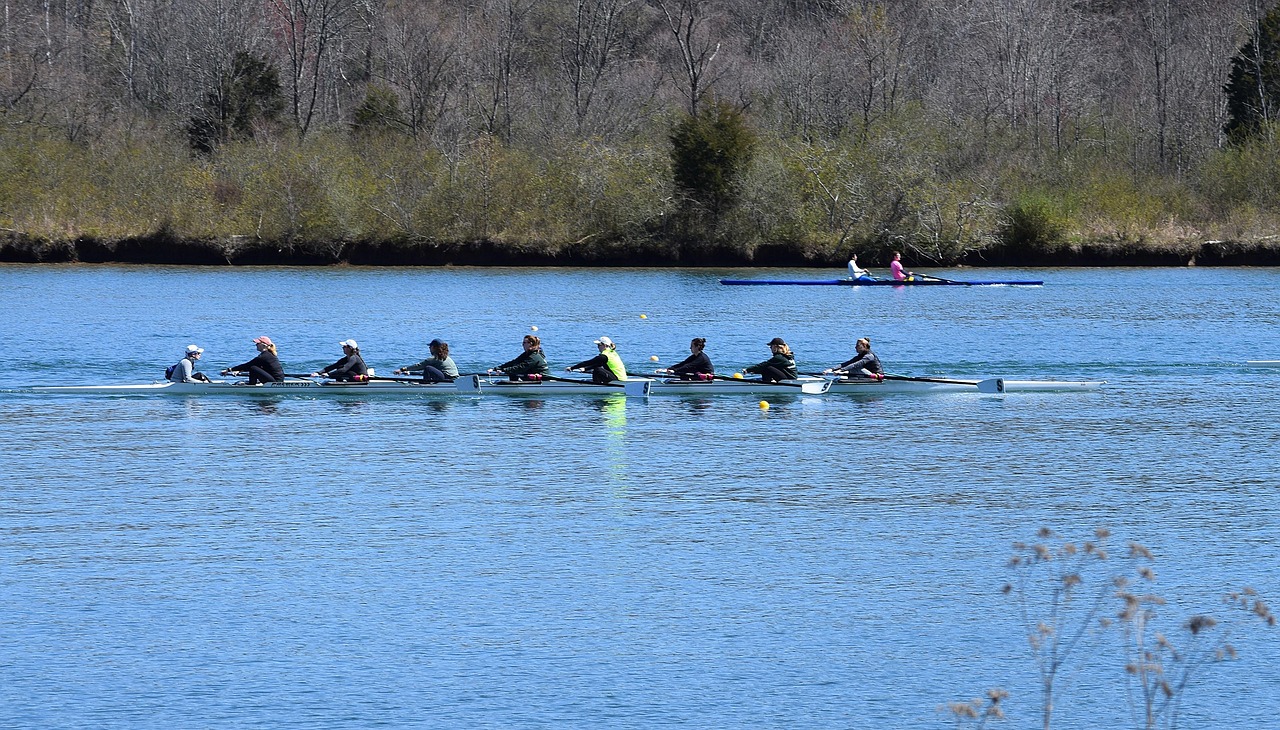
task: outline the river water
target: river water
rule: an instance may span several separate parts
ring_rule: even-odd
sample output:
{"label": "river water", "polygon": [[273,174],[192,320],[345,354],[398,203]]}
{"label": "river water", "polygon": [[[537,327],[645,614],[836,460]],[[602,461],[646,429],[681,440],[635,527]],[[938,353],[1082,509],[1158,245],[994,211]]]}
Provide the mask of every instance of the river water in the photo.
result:
{"label": "river water", "polygon": [[[0,728],[395,727],[944,727],[951,721],[938,707],[1003,686],[1009,727],[1040,727],[1040,681],[1013,595],[1002,594],[1015,541],[1032,541],[1043,526],[1072,541],[1109,528],[1111,560],[1086,573],[1077,608],[1123,571],[1128,540],[1154,553],[1159,628],[1184,649],[1183,621],[1196,612],[1231,620],[1219,597],[1243,585],[1280,596],[1276,371],[1245,366],[1248,359],[1280,359],[1280,271],[1267,269],[939,270],[941,277],[1046,279],[1040,288],[722,287],[717,278],[820,278],[840,274],[807,270],[224,269],[81,266],[0,266],[0,389],[37,384],[150,382],[195,342],[208,372],[252,357],[251,337],[272,336],[289,371],[309,371],[339,358],[338,341],[353,337],[381,373],[422,358],[432,337],[448,340],[464,373],[512,358],[535,325],[555,367],[594,356],[592,340],[608,334],[636,371],[683,358],[690,337],[703,336],[720,371],[766,359],[769,338],[786,337],[806,370],[849,358],[855,338],[868,335],[891,373],[1109,381],[1098,393],[774,397],[766,410],[752,397],[357,399],[122,398],[0,393]],[[1182,696],[1184,727],[1268,727],[1280,713],[1280,633],[1244,619],[1230,637],[1239,660],[1204,666]],[[1132,727],[1122,633],[1090,629],[1061,671],[1054,728]],[[1119,601],[1108,596],[1090,622],[1116,616]]]}

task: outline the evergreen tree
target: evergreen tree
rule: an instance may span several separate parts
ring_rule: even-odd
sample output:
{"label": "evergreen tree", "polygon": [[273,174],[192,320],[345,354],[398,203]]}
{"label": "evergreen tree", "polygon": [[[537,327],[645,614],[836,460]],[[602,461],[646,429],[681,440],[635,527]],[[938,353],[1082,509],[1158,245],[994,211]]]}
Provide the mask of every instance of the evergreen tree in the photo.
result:
{"label": "evergreen tree", "polygon": [[353,129],[356,133],[369,135],[390,131],[404,132],[409,129],[409,124],[400,106],[399,98],[391,89],[371,84],[368,88],[365,100],[355,111],[353,117]]}
{"label": "evergreen tree", "polygon": [[1226,94],[1228,117],[1223,130],[1233,143],[1241,142],[1263,130],[1267,124],[1280,118],[1280,5],[1270,11],[1256,23],[1255,32],[1232,59],[1228,83],[1223,87]]}
{"label": "evergreen tree", "polygon": [[232,139],[249,139],[253,137],[255,124],[262,122],[274,122],[285,107],[276,69],[265,60],[242,51],[235,54],[231,70],[223,74],[218,87],[206,94],[205,102],[201,110],[189,120],[186,128],[190,147],[200,153],[211,154],[218,145]]}
{"label": "evergreen tree", "polygon": [[671,132],[673,172],[677,192],[687,212],[699,211],[707,215],[711,224],[718,222],[738,201],[740,176],[750,163],[756,137],[747,127],[742,112],[726,103],[716,102],[706,106],[695,116],[685,116]]}

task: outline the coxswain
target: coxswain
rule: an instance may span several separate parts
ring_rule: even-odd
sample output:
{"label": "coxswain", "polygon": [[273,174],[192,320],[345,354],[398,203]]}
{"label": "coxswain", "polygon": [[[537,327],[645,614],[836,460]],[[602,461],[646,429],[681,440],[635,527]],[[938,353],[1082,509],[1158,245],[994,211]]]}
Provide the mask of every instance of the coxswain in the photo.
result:
{"label": "coxswain", "polygon": [[194,370],[195,364],[200,360],[204,349],[192,344],[187,346],[185,356],[166,371],[166,378],[172,382],[181,383],[209,382],[209,378],[202,373]]}
{"label": "coxswain", "polygon": [[565,370],[572,371],[589,371],[592,375],[592,382],[598,384],[606,384],[616,381],[627,381],[626,368],[617,352],[616,347],[609,337],[602,337],[594,342],[600,352],[597,356],[569,367]]}

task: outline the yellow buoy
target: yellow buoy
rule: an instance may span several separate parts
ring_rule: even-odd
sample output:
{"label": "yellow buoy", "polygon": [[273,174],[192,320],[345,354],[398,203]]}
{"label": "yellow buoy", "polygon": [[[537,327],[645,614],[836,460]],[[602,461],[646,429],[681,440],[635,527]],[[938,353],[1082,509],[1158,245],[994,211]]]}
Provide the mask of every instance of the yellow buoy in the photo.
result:
{"label": "yellow buoy", "polygon": [[743,380],[743,376],[740,372],[737,372],[733,373],[732,378],[741,380],[742,378]]}
{"label": "yellow buoy", "polygon": [[650,355],[650,360],[655,362],[659,361],[659,357],[655,355],[651,356]]}
{"label": "yellow buoy", "polygon": [[647,315],[642,313],[638,316],[642,319],[647,319]]}
{"label": "yellow buoy", "polygon": [[763,410],[768,410],[770,407],[770,405],[767,401],[763,400],[759,402],[759,408]]}

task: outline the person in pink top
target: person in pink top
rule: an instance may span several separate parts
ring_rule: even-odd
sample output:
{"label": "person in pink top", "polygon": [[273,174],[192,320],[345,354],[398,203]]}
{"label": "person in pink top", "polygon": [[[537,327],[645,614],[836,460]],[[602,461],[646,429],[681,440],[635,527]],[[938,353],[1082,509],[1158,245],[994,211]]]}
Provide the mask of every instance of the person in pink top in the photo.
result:
{"label": "person in pink top", "polygon": [[890,267],[892,278],[896,281],[903,281],[915,275],[910,271],[904,272],[904,268],[900,261],[901,257],[901,252],[894,251]]}

